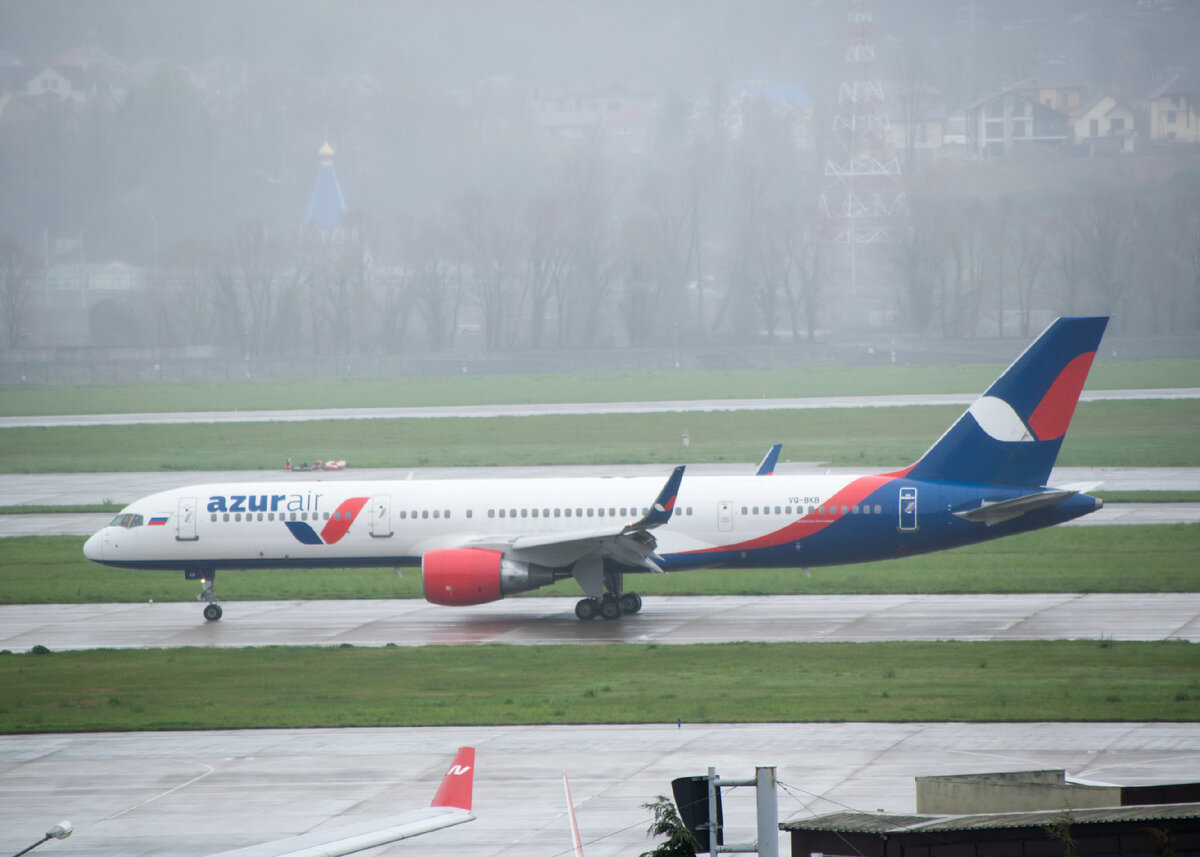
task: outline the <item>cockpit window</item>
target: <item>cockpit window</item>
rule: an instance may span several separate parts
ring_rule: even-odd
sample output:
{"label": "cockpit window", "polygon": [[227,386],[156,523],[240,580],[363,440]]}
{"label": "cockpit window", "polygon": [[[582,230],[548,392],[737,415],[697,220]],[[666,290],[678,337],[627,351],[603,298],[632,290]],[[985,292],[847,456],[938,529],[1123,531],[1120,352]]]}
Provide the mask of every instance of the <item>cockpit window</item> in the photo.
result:
{"label": "cockpit window", "polygon": [[120,513],[110,522],[110,526],[117,526],[129,529],[142,526],[144,521],[143,516],[139,514]]}

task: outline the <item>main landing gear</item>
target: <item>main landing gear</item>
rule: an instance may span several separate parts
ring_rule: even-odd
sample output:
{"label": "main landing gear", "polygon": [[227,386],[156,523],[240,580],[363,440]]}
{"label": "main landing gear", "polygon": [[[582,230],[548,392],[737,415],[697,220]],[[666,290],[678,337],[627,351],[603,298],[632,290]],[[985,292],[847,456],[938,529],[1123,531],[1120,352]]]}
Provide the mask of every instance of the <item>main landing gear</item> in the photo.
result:
{"label": "main landing gear", "polygon": [[185,579],[192,580],[200,580],[202,585],[201,591],[196,600],[207,602],[203,610],[203,616],[206,621],[213,622],[220,620],[223,615],[223,611],[214,592],[215,570],[197,569],[190,569],[185,572]]}
{"label": "main landing gear", "polygon": [[601,598],[585,598],[577,602],[575,609],[576,616],[581,620],[589,620],[599,616],[607,620],[615,620],[626,614],[634,614],[640,611],[642,604],[641,596],[631,592],[616,596],[608,592]]}

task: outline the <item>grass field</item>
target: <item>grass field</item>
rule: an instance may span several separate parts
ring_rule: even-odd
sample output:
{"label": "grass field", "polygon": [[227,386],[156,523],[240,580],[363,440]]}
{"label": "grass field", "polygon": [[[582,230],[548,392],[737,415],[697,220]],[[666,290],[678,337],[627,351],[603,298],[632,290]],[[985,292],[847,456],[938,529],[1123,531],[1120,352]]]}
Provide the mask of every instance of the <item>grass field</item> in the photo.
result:
{"label": "grass field", "polygon": [[1200,646],[1184,642],[1119,642],[1107,640],[1011,643],[737,644],[688,646],[315,648],[120,650],[0,656],[0,733],[373,726],[436,726],[480,724],[833,721],[1195,721],[1200,719]]}
{"label": "grass field", "polygon": [[[704,570],[628,578],[627,586],[644,595],[1107,592],[1200,592],[1200,524],[1135,527],[1059,527],[945,552],[890,561],[813,570],[811,579],[801,570]],[[82,537],[29,537],[0,539],[0,603],[85,603],[193,601],[200,585],[184,580],[181,573],[128,571],[97,566],[81,556]],[[221,571],[217,589],[224,600],[396,598],[421,597],[420,571],[408,568],[402,579],[389,569]],[[579,596],[574,581],[563,581],[524,597]]]}
{"label": "grass field", "polygon": [[[960,407],[925,406],[904,408],[464,419],[349,420],[316,422],[114,426],[7,429],[0,431],[0,468],[5,472],[94,472],[160,470],[279,469],[289,455],[295,462],[334,458],[347,459],[353,467],[389,467],[717,462],[757,462],[772,443],[784,443],[783,459],[843,466],[901,466],[916,460],[961,413]],[[1200,400],[1081,403],[1057,462],[1062,465],[1157,466],[1200,466]],[[685,428],[690,442],[685,449],[680,441]]]}
{"label": "grass field", "polygon": [[[944,366],[908,366],[883,364],[870,366],[793,368],[764,370],[677,372],[618,372],[589,374],[495,375],[275,382],[0,387],[0,416],[252,409],[388,407],[512,403],[647,401],[719,398],[795,397],[943,392],[979,393],[1006,368],[1003,364],[964,364]],[[1089,376],[1088,389],[1110,389],[1200,386],[1200,360],[1127,361],[1099,359]],[[1026,343],[1013,341],[1014,359]]]}

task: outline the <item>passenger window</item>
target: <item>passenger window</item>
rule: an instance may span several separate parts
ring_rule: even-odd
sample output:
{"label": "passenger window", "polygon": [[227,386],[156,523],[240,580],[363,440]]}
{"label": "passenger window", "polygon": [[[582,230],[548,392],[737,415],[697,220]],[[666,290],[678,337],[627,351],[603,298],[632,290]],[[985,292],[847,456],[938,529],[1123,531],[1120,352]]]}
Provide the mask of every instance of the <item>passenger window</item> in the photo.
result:
{"label": "passenger window", "polygon": [[488,518],[495,518],[496,516],[496,511],[493,509],[489,509],[488,512]]}
{"label": "passenger window", "polygon": [[882,512],[882,507],[879,503],[874,506],[874,513],[877,514],[881,514]]}
{"label": "passenger window", "polygon": [[235,522],[241,522],[242,518],[242,514],[240,513],[236,513],[234,518]]}
{"label": "passenger window", "polygon": [[230,521],[230,517],[229,513],[224,513],[223,516],[223,522],[228,522]]}
{"label": "passenger window", "polygon": [[741,514],[746,516],[749,512],[748,507],[743,506],[741,509]]}
{"label": "passenger window", "polygon": [[547,507],[542,510],[543,512],[543,517],[550,517],[550,511]]}
{"label": "passenger window", "polygon": [[532,511],[532,517],[536,518],[539,517],[539,510],[535,508]]}
{"label": "passenger window", "polygon": [[433,515],[434,519],[439,519],[440,517],[440,510],[434,510]]}
{"label": "passenger window", "polygon": [[[450,510],[445,510],[444,515],[445,518],[449,519],[451,515]],[[469,513],[468,512],[468,517],[470,517]]]}
{"label": "passenger window", "polygon": [[273,512],[269,512],[268,515],[268,521],[274,521],[275,519],[275,513]]}
{"label": "passenger window", "polygon": [[568,518],[572,517],[572,511],[570,508],[566,508],[568,509],[565,509],[565,517],[569,517]]}
{"label": "passenger window", "polygon": [[422,510],[421,515],[422,519],[428,519],[429,517],[429,510]]}
{"label": "passenger window", "polygon": [[216,522],[217,520],[217,515],[216,513],[212,513],[210,517],[210,521],[212,522]]}

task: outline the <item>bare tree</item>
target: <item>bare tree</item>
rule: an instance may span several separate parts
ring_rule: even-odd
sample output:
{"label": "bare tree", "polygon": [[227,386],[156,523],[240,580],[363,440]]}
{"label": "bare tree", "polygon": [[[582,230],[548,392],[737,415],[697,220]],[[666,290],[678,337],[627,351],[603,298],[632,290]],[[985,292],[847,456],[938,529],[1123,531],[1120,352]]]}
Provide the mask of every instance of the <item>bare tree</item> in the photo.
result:
{"label": "bare tree", "polygon": [[470,271],[471,282],[481,314],[485,347],[490,351],[511,347],[515,337],[514,319],[521,316],[520,301],[522,297],[517,287],[520,252],[516,246],[519,235],[511,212],[502,208],[497,197],[476,193],[463,198],[457,208],[457,232],[463,248],[463,257]]}
{"label": "bare tree", "polygon": [[402,238],[402,245],[405,291],[411,295],[423,324],[429,347],[436,351],[452,346],[456,335],[463,294],[461,268],[453,259],[447,228],[439,218],[431,215],[417,225]]}
{"label": "bare tree", "polygon": [[945,264],[947,255],[945,234],[942,225],[944,218],[939,199],[931,194],[919,194],[915,196],[909,194],[910,217],[908,227],[896,231],[893,241],[891,258],[899,276],[899,306],[910,330],[918,334],[925,333],[938,309],[938,296],[944,291]]}
{"label": "bare tree", "polygon": [[7,343],[9,347],[18,346],[23,326],[27,323],[35,278],[39,268],[33,256],[27,252],[17,239],[6,236],[0,238],[0,310],[3,314]]}
{"label": "bare tree", "polygon": [[607,303],[615,274],[612,225],[614,188],[608,166],[602,155],[598,141],[593,141],[575,152],[569,161],[566,176],[569,216],[567,220],[570,269],[571,276],[564,279],[556,297],[559,310],[559,344],[575,343],[584,347],[593,347],[603,323],[608,316]]}
{"label": "bare tree", "polygon": [[1015,235],[1013,250],[1013,269],[1017,293],[1021,336],[1028,338],[1036,331],[1031,331],[1031,317],[1034,300],[1044,273],[1048,259],[1044,223],[1039,219],[1023,217]]}
{"label": "bare tree", "polygon": [[527,251],[525,259],[523,284],[524,302],[528,307],[528,334],[530,347],[537,349],[542,346],[545,325],[552,300],[568,276],[569,264],[565,219],[567,206],[561,195],[536,196],[526,208],[525,228],[527,235]]}

